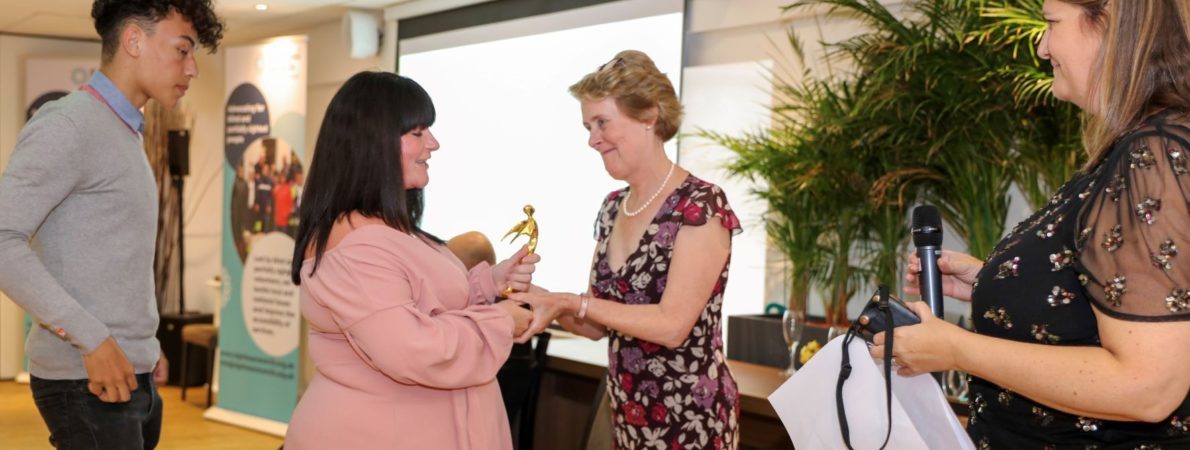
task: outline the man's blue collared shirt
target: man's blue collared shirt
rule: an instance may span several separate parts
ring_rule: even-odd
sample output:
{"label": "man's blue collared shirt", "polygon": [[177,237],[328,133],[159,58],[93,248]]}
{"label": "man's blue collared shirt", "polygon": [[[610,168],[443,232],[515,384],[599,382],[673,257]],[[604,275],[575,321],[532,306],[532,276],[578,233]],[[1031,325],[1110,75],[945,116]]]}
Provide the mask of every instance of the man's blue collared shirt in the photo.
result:
{"label": "man's blue collared shirt", "polygon": [[144,115],[139,109],[132,105],[125,95],[113,84],[111,80],[100,71],[95,71],[89,82],[89,83],[107,102],[122,120],[131,128],[142,134],[144,131]]}

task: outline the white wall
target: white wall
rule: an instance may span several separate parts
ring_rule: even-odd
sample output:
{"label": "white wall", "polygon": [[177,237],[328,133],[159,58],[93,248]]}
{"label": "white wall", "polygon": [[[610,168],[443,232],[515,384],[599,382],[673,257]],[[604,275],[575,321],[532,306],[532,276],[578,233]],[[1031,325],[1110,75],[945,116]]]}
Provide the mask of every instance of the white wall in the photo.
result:
{"label": "white wall", "polygon": [[[829,41],[841,39],[860,30],[859,24],[852,20],[819,16],[820,11],[804,10],[783,13],[781,8],[791,2],[784,0],[727,1],[723,0],[693,0],[688,3],[685,49],[685,72],[692,74],[733,71],[740,76],[731,87],[725,82],[714,83],[716,90],[748,90],[746,83],[754,83],[752,90],[763,93],[761,97],[741,95],[720,96],[703,108],[717,107],[722,118],[707,117],[714,111],[690,111],[694,123],[685,124],[683,132],[694,132],[696,128],[734,135],[758,131],[771,124],[771,115],[759,113],[757,102],[764,102],[761,109],[780,103],[774,92],[774,76],[791,81],[801,80],[803,67],[820,76],[833,68],[818,63],[823,52],[819,36]],[[764,230],[764,215],[768,206],[750,192],[757,186],[747,181],[728,176],[721,168],[735,157],[731,151],[694,136],[683,139],[680,158],[687,167],[701,167],[708,171],[707,179],[724,187],[746,230],[733,244],[733,277],[728,286],[729,291],[740,282],[763,284],[762,288],[747,289],[741,297],[724,297],[733,314],[761,313],[767,304],[785,304],[789,289],[784,257],[776,246],[769,242]],[[785,33],[791,28],[801,36],[806,58],[806,68],[797,59]],[[689,107],[692,101],[704,102],[704,93],[690,91],[696,88],[692,85],[682,94]],[[822,314],[818,301],[811,301],[811,313]],[[752,117],[752,121],[740,120],[742,113]],[[749,277],[743,280],[736,280],[736,273]]]}
{"label": "white wall", "polygon": [[[34,57],[99,57],[100,49],[98,42],[91,42],[4,35],[0,35],[0,110],[0,173],[5,168],[15,145],[19,132],[25,121],[25,106],[29,99],[25,99],[24,85],[25,59]],[[0,379],[10,379],[20,371],[24,352],[23,327],[23,311],[0,293]]]}
{"label": "white wall", "polygon": [[[309,167],[309,159],[312,155],[318,132],[330,101],[341,85],[354,74],[366,70],[380,70],[381,56],[357,60],[349,58],[346,41],[340,27],[340,21],[337,19],[293,34],[308,34],[308,55],[310,63],[308,70],[308,76],[306,140],[305,167]],[[381,55],[390,50],[382,49]]]}
{"label": "white wall", "polygon": [[768,127],[771,121],[770,105],[772,92],[767,75],[773,64],[769,60],[684,67],[682,78],[682,102],[686,111],[681,129],[679,161],[683,167],[705,180],[719,185],[724,191],[734,211],[741,221],[742,233],[733,237],[730,276],[725,292],[722,314],[726,316],[755,314],[763,311],[766,297],[767,237],[763,218],[768,208],[767,204],[751,193],[758,185],[729,176],[725,168],[736,157],[733,152],[693,135],[701,129],[734,136]]}
{"label": "white wall", "polygon": [[[607,175],[596,153],[586,146],[587,132],[582,128],[579,104],[567,92],[567,87],[627,47],[647,52],[662,72],[670,74],[675,85],[680,81],[682,27],[681,2],[648,0],[655,11],[642,11],[638,1],[611,8],[601,5],[404,40],[399,64],[401,73],[416,80],[432,95],[438,113],[433,132],[442,145],[431,162],[431,183],[426,189],[426,210],[422,226],[444,239],[475,229],[493,240],[498,260],[512,255],[521,243],[498,242],[511,226],[524,218],[523,205],[532,204],[536,209],[535,219],[542,225],[542,238],[537,249],[544,260],[534,275],[534,283],[552,291],[573,292],[583,290],[591,277],[592,227],[601,201],[608,193],[625,185]],[[476,180],[495,179],[490,189],[471,189]],[[671,142],[665,151],[673,157],[676,148]],[[464,72],[455,69],[463,64],[473,68]],[[534,55],[528,59],[509,55]],[[510,71],[509,60],[518,61]]]}
{"label": "white wall", "polygon": [[[188,120],[191,133],[189,175],[186,179],[183,201],[184,213],[185,274],[183,282],[186,299],[186,310],[212,312],[218,296],[206,283],[220,272],[220,245],[222,216],[219,212],[222,206],[223,156],[223,99],[224,59],[222,53],[210,54],[202,50],[196,58],[199,70],[199,77],[192,81],[190,90],[182,100],[179,107]],[[176,296],[170,296],[166,311],[176,307]]]}

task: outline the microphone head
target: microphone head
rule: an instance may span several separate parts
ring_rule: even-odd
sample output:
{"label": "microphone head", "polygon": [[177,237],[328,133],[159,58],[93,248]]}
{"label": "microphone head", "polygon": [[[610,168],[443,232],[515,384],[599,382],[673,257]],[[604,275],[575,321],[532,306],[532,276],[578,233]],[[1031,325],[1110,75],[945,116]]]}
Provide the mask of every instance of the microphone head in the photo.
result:
{"label": "microphone head", "polygon": [[931,205],[922,205],[914,208],[912,216],[912,226],[911,230],[915,247],[932,246],[941,246],[943,237],[942,230],[942,222],[940,214],[937,208]]}

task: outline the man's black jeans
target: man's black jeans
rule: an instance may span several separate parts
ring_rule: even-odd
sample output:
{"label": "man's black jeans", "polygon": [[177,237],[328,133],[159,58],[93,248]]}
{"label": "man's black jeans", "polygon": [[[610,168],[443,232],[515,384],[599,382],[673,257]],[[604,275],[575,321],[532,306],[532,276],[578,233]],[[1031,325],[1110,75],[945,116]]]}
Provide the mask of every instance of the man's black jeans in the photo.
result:
{"label": "man's black jeans", "polygon": [[88,380],[49,380],[31,377],[31,387],[35,402],[50,432],[50,442],[55,448],[64,450],[87,449],[139,450],[156,448],[159,439],[162,420],[162,400],[157,392],[151,373],[136,375],[138,387],[131,395],[131,401],[124,403],[105,403],[87,389]]}

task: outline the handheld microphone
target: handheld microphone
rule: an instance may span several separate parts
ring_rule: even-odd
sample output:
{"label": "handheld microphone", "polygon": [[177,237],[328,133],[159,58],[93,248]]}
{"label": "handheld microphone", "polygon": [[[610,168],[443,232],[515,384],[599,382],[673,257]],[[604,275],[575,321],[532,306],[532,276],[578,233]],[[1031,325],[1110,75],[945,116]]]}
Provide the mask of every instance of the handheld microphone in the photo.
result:
{"label": "handheld microphone", "polygon": [[924,205],[914,208],[912,218],[912,226],[911,230],[914,244],[917,249],[917,255],[920,260],[921,270],[918,275],[921,298],[928,303],[933,314],[939,318],[943,317],[943,301],[941,277],[937,262],[941,252],[941,246],[943,238],[941,217],[937,208],[930,205]]}

